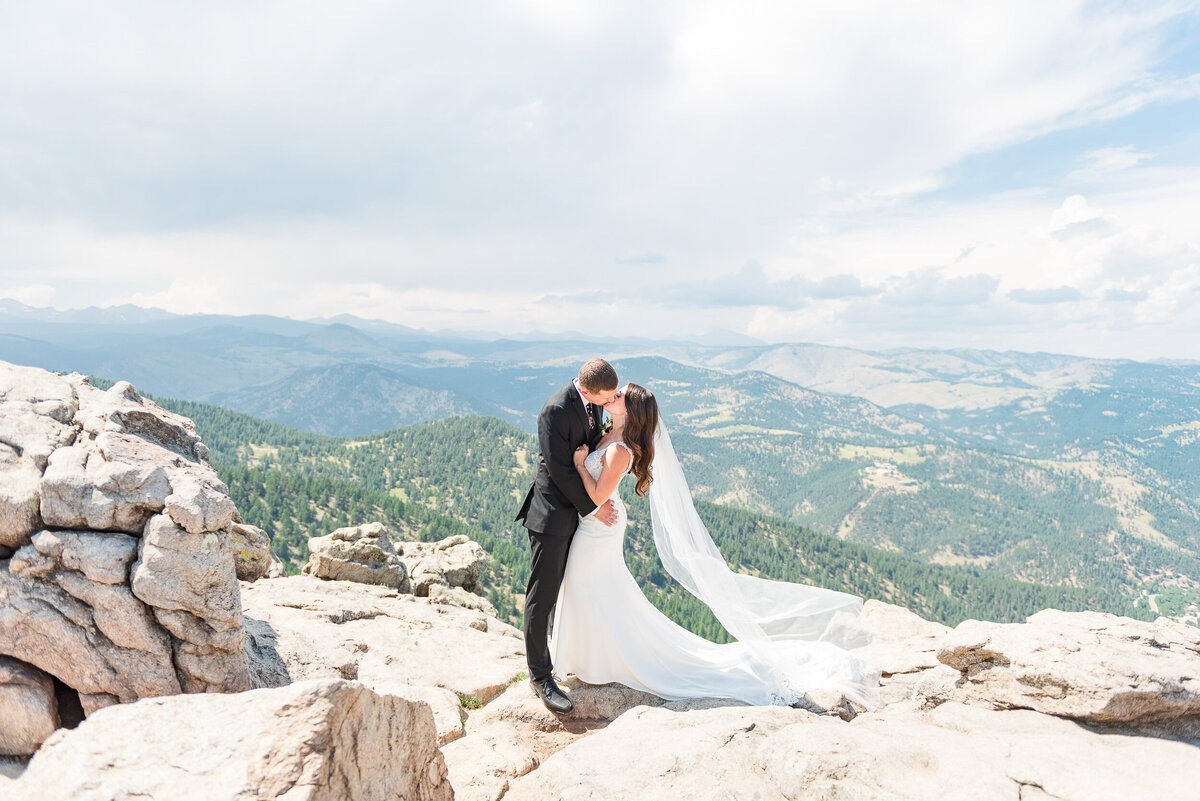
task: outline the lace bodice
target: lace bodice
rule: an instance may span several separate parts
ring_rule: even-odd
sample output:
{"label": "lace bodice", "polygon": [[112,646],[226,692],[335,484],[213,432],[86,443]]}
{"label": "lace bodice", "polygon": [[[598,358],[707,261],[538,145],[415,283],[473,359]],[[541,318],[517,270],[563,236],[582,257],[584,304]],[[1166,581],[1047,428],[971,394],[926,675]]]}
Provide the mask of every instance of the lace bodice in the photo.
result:
{"label": "lace bodice", "polygon": [[608,449],[614,445],[619,445],[627,450],[628,448],[623,441],[615,440],[604,447],[589,454],[586,458],[584,463],[584,467],[594,480],[598,480],[603,469],[603,455]]}

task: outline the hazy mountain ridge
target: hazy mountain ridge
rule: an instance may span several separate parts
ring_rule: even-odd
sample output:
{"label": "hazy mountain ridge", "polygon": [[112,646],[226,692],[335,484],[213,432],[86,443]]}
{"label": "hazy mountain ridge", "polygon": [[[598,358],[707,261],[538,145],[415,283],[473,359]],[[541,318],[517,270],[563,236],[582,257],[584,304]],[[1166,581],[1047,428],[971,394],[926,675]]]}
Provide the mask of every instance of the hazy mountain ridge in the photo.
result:
{"label": "hazy mountain ridge", "polygon": [[[492,556],[489,600],[515,621],[529,569],[525,532],[512,518],[532,474],[536,442],[530,435],[496,418],[455,418],[354,438],[328,437],[295,430],[207,404],[160,399],[160,403],[193,419],[212,450],[212,458],[244,513],[262,521],[279,537],[276,550],[295,564],[308,555],[303,546],[306,530],[322,533],[349,515],[377,514],[421,539],[436,539],[462,530],[446,523],[448,517],[469,528]],[[972,568],[930,566],[902,555],[837,540],[778,519],[701,502],[699,509],[726,557],[743,571],[896,600],[942,621],[957,621],[970,616],[1014,621],[1045,606],[1076,609],[1099,608],[1145,617],[1147,608],[1134,606],[1127,591],[1105,587],[1056,588],[989,577]],[[663,573],[654,549],[646,501],[626,492],[631,515],[626,560],[650,598],[672,617],[714,640],[726,636],[713,616]],[[331,492],[341,503],[328,504]]]}

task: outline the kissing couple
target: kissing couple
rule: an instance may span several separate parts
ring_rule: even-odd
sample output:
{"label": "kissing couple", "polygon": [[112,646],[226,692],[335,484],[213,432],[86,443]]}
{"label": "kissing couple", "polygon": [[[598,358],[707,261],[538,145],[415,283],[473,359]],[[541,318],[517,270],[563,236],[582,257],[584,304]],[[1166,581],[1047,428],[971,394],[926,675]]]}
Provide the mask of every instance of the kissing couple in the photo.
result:
{"label": "kissing couple", "polygon": [[[652,391],[633,383],[620,387],[615,369],[604,359],[592,359],[581,367],[577,378],[547,400],[538,417],[539,456],[533,481],[516,519],[523,520],[530,539],[531,567],[524,612],[524,632],[531,687],[548,709],[560,715],[571,712],[574,704],[555,682],[554,674],[573,674],[588,684],[618,683],[670,700],[704,697],[732,699],[755,705],[796,705],[810,689],[833,689],[868,709],[875,707],[880,673],[858,651],[872,639],[860,597],[832,590],[735,573],[728,567],[695,509],[689,489]],[[665,571],[711,609],[736,641],[717,645],[672,622],[647,599],[624,563],[623,544],[628,516],[618,488],[628,473],[634,474],[634,492],[649,499],[654,540]],[[611,429],[602,430],[604,410],[611,416]],[[547,643],[551,609],[555,609],[553,631]]]}

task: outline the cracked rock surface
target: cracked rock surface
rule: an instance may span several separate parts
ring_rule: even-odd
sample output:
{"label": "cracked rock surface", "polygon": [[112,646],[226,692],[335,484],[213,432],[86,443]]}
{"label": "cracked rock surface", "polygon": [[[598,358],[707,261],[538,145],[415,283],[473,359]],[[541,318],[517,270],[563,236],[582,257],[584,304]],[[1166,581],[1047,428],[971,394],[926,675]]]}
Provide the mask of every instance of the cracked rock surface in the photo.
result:
{"label": "cracked rock surface", "polygon": [[250,688],[236,570],[231,541],[236,510],[191,420],[160,408],[123,380],[104,392],[78,374],[63,375],[0,361],[0,654],[37,668],[77,694],[86,715],[115,703],[185,692],[231,692]]}
{"label": "cracked rock surface", "polygon": [[522,635],[516,628],[480,612],[420,598],[383,586],[300,575],[242,584],[242,601],[248,633],[247,649],[256,686],[271,686],[316,677],[355,678],[376,691],[425,700],[433,708],[440,742],[447,743],[463,734],[464,705],[489,704],[526,668]]}
{"label": "cracked rock surface", "polygon": [[378,695],[360,683],[340,680],[312,680],[274,689],[260,689],[237,694],[181,695],[103,709],[72,731],[61,730],[47,741],[30,762],[16,786],[31,801],[108,801],[119,797],[211,801],[241,798],[317,801],[408,799],[415,801],[450,801],[453,795],[434,736],[434,721],[427,705],[392,695]]}
{"label": "cracked rock surface", "polygon": [[1029,617],[1025,624],[1003,624],[966,620],[942,641],[937,657],[943,664],[960,672],[953,682],[942,682],[937,688],[939,700],[951,700],[998,709],[1030,709],[1099,726],[1200,741],[1200,629],[1163,618],[1148,623],[1104,613],[1045,610]]}
{"label": "cracked rock surface", "polygon": [[[319,677],[326,684],[359,687],[372,694],[371,704],[400,703],[423,710],[408,719],[406,754],[442,753],[442,763],[420,756],[432,792],[453,792],[458,801],[509,801],[527,799],[825,799],[829,801],[925,801],[932,798],[1092,801],[1191,797],[1200,780],[1196,745],[1164,736],[1133,736],[1032,709],[1005,709],[953,699],[962,671],[931,659],[964,636],[923,622],[893,607],[873,610],[882,650],[898,670],[885,677],[884,704],[847,721],[837,715],[783,707],[754,707],[715,698],[670,702],[617,685],[588,685],[568,676],[561,684],[576,702],[576,713],[561,718],[548,712],[529,689],[518,632],[495,619],[379,586],[295,576],[241,585],[255,681],[283,684],[289,693]],[[137,754],[137,767],[145,775],[171,777],[181,764],[201,776],[209,768],[223,796],[184,793],[185,780],[147,787],[151,797],[236,797],[216,766],[228,761],[268,791],[316,798],[314,786],[270,778],[300,772],[317,776],[337,754],[304,743],[323,743],[344,719],[371,729],[345,748],[357,747],[359,775],[376,775],[375,757],[392,714],[351,717],[341,702],[291,700],[279,707],[309,710],[303,714],[275,714],[276,698],[258,690],[232,695],[182,695],[100,710],[84,723],[98,725],[139,707],[211,698],[238,711],[238,718],[199,718],[196,734],[167,717],[140,718],[137,736],[154,742]],[[64,797],[40,795],[45,770],[38,761],[58,748],[57,741],[81,740],[68,753],[78,776],[102,777],[133,761],[122,738],[82,730],[56,733],[12,787],[19,798]],[[1105,624],[1123,633],[1111,646],[1129,663],[1171,648],[1160,625],[1120,619]],[[1015,640],[1034,640],[1046,616],[1005,633]],[[988,646],[972,653],[1005,653],[1013,665],[1015,650]],[[381,780],[404,788],[415,772]],[[292,751],[290,762],[259,741]],[[1088,627],[1088,616],[1075,614],[1073,626]],[[1177,680],[1193,675],[1191,662]],[[360,792],[343,782],[343,793]]]}

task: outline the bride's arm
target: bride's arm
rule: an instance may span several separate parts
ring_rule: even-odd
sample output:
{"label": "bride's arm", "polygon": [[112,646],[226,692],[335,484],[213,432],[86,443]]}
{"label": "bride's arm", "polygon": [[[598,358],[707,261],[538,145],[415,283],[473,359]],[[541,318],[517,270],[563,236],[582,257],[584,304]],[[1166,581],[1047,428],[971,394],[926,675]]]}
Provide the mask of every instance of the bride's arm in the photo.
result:
{"label": "bride's arm", "polygon": [[602,504],[610,497],[628,467],[632,457],[624,447],[611,447],[604,453],[602,470],[599,479],[593,479],[584,466],[584,461],[588,454],[587,445],[579,447],[574,454],[574,463],[589,496],[596,504]]}

